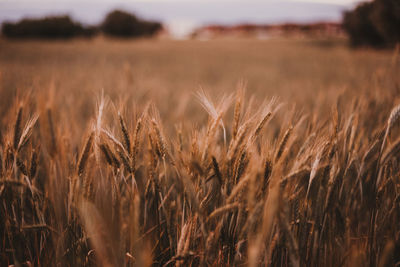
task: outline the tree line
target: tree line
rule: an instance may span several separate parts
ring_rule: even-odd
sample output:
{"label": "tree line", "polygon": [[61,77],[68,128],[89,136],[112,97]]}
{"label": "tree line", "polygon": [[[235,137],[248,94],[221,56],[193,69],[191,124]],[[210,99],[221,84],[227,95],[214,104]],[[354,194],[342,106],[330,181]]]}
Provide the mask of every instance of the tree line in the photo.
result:
{"label": "tree line", "polygon": [[152,36],[153,35],[162,29],[162,23],[155,21],[149,21],[141,19],[130,13],[119,10],[115,10],[109,13],[108,13],[103,22],[97,26],[85,26],[80,23],[75,21],[68,16],[54,16],[34,19],[30,18],[23,19],[17,22],[4,22],[2,26],[2,33],[5,37],[14,38],[27,38],[50,39],[66,39],[74,37],[91,37],[99,33],[114,37],[130,38],[148,36]]}

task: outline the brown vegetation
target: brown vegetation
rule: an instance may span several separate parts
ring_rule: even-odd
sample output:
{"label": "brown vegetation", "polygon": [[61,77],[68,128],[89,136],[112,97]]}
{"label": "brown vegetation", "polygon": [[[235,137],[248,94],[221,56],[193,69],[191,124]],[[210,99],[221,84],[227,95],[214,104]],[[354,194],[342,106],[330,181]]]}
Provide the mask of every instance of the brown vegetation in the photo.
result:
{"label": "brown vegetation", "polygon": [[[163,43],[139,43],[98,43],[95,49],[92,43],[59,44],[33,43],[33,48],[20,43],[2,43],[0,91],[3,107],[0,111],[0,253],[1,265],[80,266],[190,266],[208,265],[219,266],[245,265],[298,266],[383,266],[399,264],[400,246],[399,105],[395,96],[399,94],[398,56],[369,52],[349,53],[342,47],[326,49],[307,44],[242,42],[226,44],[211,43],[206,46],[200,43]],[[277,52],[281,61],[295,47],[301,51],[302,63],[289,56],[286,63],[313,69],[313,61],[307,61],[309,55],[321,55],[317,70],[328,71],[323,63],[338,60],[337,67],[348,67],[336,80],[321,80],[322,93],[307,88],[316,72],[298,77],[290,67],[284,67],[287,82],[298,86],[291,90],[283,85],[269,90],[282,98],[267,97],[250,86],[258,87],[254,76],[250,76],[249,86],[242,82],[219,98],[212,97],[199,88],[194,96],[183,89],[188,85],[178,80],[139,84],[135,79],[151,80],[133,75],[149,67],[150,54],[155,57],[151,70],[165,66],[166,78],[182,71],[176,57],[199,65],[185,65],[187,75],[207,70],[213,64],[226,64],[226,58],[250,58],[253,66],[262,55],[253,53],[263,46],[270,61]],[[23,77],[13,78],[17,69],[32,73],[30,90]],[[36,58],[25,52],[40,46],[45,56]],[[95,92],[85,82],[106,87],[105,93]],[[179,106],[192,95],[199,104]],[[121,68],[118,58],[129,60],[132,55],[132,64]],[[339,88],[338,80],[347,82],[347,89]],[[220,69],[221,76],[231,69],[231,65]],[[156,72],[150,72],[153,80],[161,79]],[[357,64],[365,59],[365,53],[369,55],[366,65]],[[342,78],[356,69],[358,74]],[[146,64],[139,65],[143,53]],[[238,80],[232,70],[230,79]],[[15,93],[13,88],[26,84]],[[56,65],[55,75],[48,78]]]}

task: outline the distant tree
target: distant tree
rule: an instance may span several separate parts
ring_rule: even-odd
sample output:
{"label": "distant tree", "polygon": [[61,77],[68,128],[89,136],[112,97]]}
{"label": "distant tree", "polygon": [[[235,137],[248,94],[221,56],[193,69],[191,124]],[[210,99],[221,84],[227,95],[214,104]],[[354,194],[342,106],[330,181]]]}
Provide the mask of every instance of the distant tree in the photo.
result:
{"label": "distant tree", "polygon": [[343,23],[344,28],[349,35],[351,43],[354,46],[368,45],[379,46],[383,45],[384,41],[382,37],[377,30],[371,19],[371,15],[373,8],[372,3],[363,3],[356,7],[356,9],[345,13]]}
{"label": "distant tree", "polygon": [[375,0],[373,1],[359,4],[354,10],[346,12],[343,19],[343,26],[349,35],[351,44],[354,46],[362,46],[366,45],[378,47],[393,46],[400,41],[400,0]]}
{"label": "distant tree", "polygon": [[371,13],[371,18],[377,30],[384,40],[386,44],[392,45],[400,42],[400,0],[375,0],[373,9]]}
{"label": "distant tree", "polygon": [[116,10],[109,13],[106,17],[101,27],[103,32],[108,35],[118,37],[134,37],[149,36],[153,35],[162,29],[162,25],[158,22],[148,21],[144,21],[139,19],[134,15],[120,10]]}
{"label": "distant tree", "polygon": [[38,19],[24,19],[20,21],[15,23],[7,22],[3,23],[2,28],[2,32],[4,36],[11,38],[35,38],[56,39],[60,39],[71,38],[77,36],[92,36],[96,31],[96,29],[92,27],[85,28],[79,23],[75,22],[68,16],[58,16],[56,17],[49,17]]}

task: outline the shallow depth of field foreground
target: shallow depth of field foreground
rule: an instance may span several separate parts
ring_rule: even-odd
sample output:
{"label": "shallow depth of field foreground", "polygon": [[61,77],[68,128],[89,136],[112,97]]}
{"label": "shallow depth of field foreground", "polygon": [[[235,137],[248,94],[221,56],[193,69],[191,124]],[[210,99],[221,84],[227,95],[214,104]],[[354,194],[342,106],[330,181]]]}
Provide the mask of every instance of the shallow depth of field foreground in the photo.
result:
{"label": "shallow depth of field foreground", "polygon": [[398,51],[351,50],[341,42],[285,40],[145,41],[113,41],[96,39],[91,41],[41,42],[0,41],[0,265],[31,266],[265,266],[393,266],[400,263],[400,97],[400,66]]}

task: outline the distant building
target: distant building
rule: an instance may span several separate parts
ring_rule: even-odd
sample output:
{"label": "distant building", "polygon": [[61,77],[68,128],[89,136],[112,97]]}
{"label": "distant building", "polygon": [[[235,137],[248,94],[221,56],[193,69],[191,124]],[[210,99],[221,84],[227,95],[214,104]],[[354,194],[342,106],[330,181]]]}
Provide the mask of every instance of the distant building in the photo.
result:
{"label": "distant building", "polygon": [[225,37],[252,37],[261,39],[265,39],[277,37],[295,37],[299,38],[306,37],[334,37],[341,36],[344,34],[341,23],[323,22],[317,22],[319,23],[303,24],[295,24],[291,23],[266,25],[252,24],[241,24],[232,26],[214,25],[209,25],[196,29],[192,34],[192,38],[199,39],[211,39]]}

